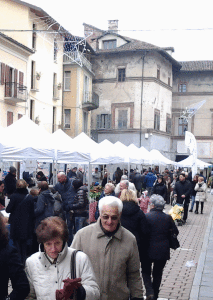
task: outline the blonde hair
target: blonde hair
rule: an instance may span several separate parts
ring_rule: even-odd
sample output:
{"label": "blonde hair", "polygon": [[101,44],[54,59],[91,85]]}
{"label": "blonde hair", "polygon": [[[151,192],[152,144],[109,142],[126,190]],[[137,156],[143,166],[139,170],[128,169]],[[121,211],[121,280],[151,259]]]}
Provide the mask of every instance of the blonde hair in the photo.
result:
{"label": "blonde hair", "polygon": [[135,192],[133,190],[129,189],[127,189],[129,190],[126,189],[122,190],[120,198],[121,201],[133,201],[138,204],[137,196]]}
{"label": "blonde hair", "polygon": [[108,186],[110,187],[113,192],[115,188],[115,187],[113,183],[107,183],[106,182],[105,187]]}
{"label": "blonde hair", "polygon": [[27,188],[28,186],[27,182],[23,179],[19,179],[16,184],[16,188],[19,189],[23,188]]}
{"label": "blonde hair", "polygon": [[197,178],[202,180],[200,181],[204,181],[204,178],[201,176],[200,176]]}

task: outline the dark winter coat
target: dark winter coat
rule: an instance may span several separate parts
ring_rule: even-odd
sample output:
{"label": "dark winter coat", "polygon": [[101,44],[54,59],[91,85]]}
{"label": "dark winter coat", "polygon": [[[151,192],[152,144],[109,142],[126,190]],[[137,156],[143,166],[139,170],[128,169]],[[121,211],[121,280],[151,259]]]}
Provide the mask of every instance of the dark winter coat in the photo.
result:
{"label": "dark winter coat", "polygon": [[37,201],[38,197],[34,197],[31,195],[27,195],[19,205],[17,215],[18,223],[16,224],[18,232],[19,232],[18,235],[21,240],[28,240],[33,238],[33,235],[35,226],[34,205]]}
{"label": "dark winter coat", "polygon": [[10,299],[13,300],[23,300],[26,298],[29,293],[30,289],[27,277],[26,276],[23,266],[21,263],[20,258],[16,249],[8,244],[7,246],[1,249],[0,250],[0,300],[5,300],[7,295],[8,295],[8,283],[10,278],[12,284],[13,290],[10,295]]}
{"label": "dark winter coat", "polygon": [[135,172],[135,175],[132,182],[133,182],[138,192],[139,191],[142,189],[143,179],[142,175],[141,174],[137,172],[136,174]]}
{"label": "dark winter coat", "polygon": [[149,230],[148,237],[149,235],[148,242],[148,254],[150,259],[153,260],[169,260],[170,258],[170,254],[169,237],[170,231],[173,227],[174,232],[178,235],[179,232],[171,216],[166,214],[160,210],[154,208],[150,210],[150,212],[145,215],[148,223],[148,232]]}
{"label": "dark winter coat", "polygon": [[71,170],[70,170],[67,175],[68,178],[77,178],[77,176],[76,172],[74,172]]}
{"label": "dark winter coat", "polygon": [[156,180],[156,176],[151,172],[149,172],[145,177],[144,182],[145,186],[147,187],[145,188],[152,187],[153,187],[153,185]]}
{"label": "dark winter coat", "polygon": [[5,194],[10,195],[14,193],[16,189],[16,177],[12,174],[9,172],[6,176],[4,180],[5,188],[4,186],[5,192]]}
{"label": "dark winter coat", "polygon": [[70,209],[74,211],[74,215],[77,217],[81,216],[82,217],[87,217],[88,215],[88,205],[89,203],[87,193],[88,191],[86,186],[81,186],[81,187],[77,189],[77,192],[74,198],[74,200],[73,204],[70,204]]}
{"label": "dark winter coat", "polygon": [[5,205],[5,197],[4,193],[0,193],[0,205],[1,203],[4,207]]}
{"label": "dark winter coat", "polygon": [[54,203],[55,201],[53,195],[50,191],[51,190],[44,190],[46,191],[42,191],[38,197],[38,198],[35,210],[34,209],[35,217],[35,229],[39,225],[41,221],[48,217],[53,216],[54,216]]}
{"label": "dark winter coat", "polygon": [[196,181],[192,181],[191,184],[191,196],[196,196],[197,191],[195,191],[195,187],[197,182]]}
{"label": "dark winter coat", "polygon": [[9,203],[7,207],[6,208],[6,212],[9,213],[10,213],[9,221],[10,225],[10,238],[13,239],[18,240],[20,239],[19,232],[17,225],[18,224],[19,224],[20,219],[19,206],[20,204],[24,199],[28,193],[28,190],[25,188],[19,188],[11,195]]}
{"label": "dark winter coat", "polygon": [[145,215],[141,209],[140,208],[138,204],[133,201],[123,201],[123,208],[121,218],[121,225],[125,228],[129,230],[136,238],[140,256],[142,259],[142,256],[145,250],[145,241],[148,230],[147,221]]}
{"label": "dark winter coat", "polygon": [[39,181],[46,181],[47,183],[47,179],[45,175],[43,176],[42,177],[37,180]]}
{"label": "dark winter coat", "polygon": [[164,182],[159,183],[158,181],[153,187],[152,194],[156,194],[161,195],[164,199],[165,201],[166,199],[167,193],[167,189],[165,184],[164,183]]}
{"label": "dark winter coat", "polygon": [[63,184],[59,182],[55,185],[54,189],[57,191],[58,191],[62,198],[63,204],[63,209],[67,212],[69,212],[71,210],[70,205],[72,205],[74,201],[74,198],[76,194],[76,190],[74,188],[72,184],[73,180],[74,179],[71,179],[67,178],[67,181]]}
{"label": "dark winter coat", "polygon": [[[185,181],[177,181],[176,183],[173,191],[174,195],[177,194],[177,203],[182,204],[183,204],[184,200],[188,203],[190,202],[191,187],[191,183],[187,180],[183,180]],[[185,195],[185,198],[182,198],[181,195]]]}

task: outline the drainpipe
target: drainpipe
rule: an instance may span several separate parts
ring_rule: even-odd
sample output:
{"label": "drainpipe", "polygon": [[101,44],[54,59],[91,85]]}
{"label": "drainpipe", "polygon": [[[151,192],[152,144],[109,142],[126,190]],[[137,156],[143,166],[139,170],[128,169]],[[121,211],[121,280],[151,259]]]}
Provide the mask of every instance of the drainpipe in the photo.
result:
{"label": "drainpipe", "polygon": [[146,52],[142,55],[141,59],[142,57],[142,73],[141,88],[141,100],[140,107],[141,105],[140,109],[141,107],[140,114],[140,139],[139,144],[141,148],[142,144],[141,146],[142,130],[142,113],[143,97],[143,90],[144,74],[144,60],[146,53]]}

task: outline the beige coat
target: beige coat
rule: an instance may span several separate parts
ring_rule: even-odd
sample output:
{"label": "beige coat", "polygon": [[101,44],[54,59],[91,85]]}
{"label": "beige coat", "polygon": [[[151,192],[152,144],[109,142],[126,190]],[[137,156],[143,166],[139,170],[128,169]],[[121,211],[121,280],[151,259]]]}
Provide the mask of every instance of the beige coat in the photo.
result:
{"label": "beige coat", "polygon": [[86,227],[78,231],[75,236],[71,247],[82,251],[88,255],[93,266],[99,287],[100,286],[101,300],[128,300],[129,296],[143,298],[142,281],[140,274],[140,265],[138,249],[136,240],[133,234],[121,226],[120,227],[113,237],[107,237],[102,230],[100,226],[100,217],[97,222]]}
{"label": "beige coat", "polygon": [[[197,191],[195,198],[195,201],[203,202],[206,201],[207,197],[206,190],[207,190],[207,186],[206,183],[202,182],[203,183],[197,183],[195,186],[195,191]],[[198,185],[201,184],[201,187]]]}

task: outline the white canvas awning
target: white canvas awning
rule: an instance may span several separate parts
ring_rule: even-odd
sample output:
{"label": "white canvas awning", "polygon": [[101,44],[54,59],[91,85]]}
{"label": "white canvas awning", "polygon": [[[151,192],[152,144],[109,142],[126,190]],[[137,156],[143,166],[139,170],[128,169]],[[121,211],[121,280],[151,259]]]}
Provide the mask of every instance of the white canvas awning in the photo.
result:
{"label": "white canvas awning", "polygon": [[[177,166],[182,167],[192,167],[193,163],[193,157],[192,155],[187,158],[177,163]],[[197,166],[200,170],[201,169],[207,168],[212,165],[210,164],[209,164],[199,159],[196,160],[197,164]]]}

